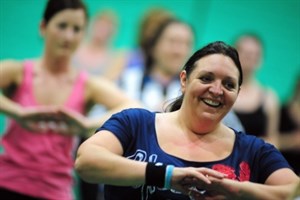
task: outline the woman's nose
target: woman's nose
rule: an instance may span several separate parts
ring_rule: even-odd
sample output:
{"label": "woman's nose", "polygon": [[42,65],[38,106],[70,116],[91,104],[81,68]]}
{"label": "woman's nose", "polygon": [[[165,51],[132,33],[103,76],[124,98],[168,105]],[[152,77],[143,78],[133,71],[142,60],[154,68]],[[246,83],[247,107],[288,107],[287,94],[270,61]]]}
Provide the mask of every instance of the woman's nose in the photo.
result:
{"label": "woman's nose", "polygon": [[209,89],[209,90],[213,95],[218,96],[223,95],[223,91],[222,87],[220,83],[215,83],[213,84],[212,84],[210,88]]}
{"label": "woman's nose", "polygon": [[72,40],[74,38],[75,34],[73,30],[71,29],[67,29],[65,32],[64,37],[65,35],[65,39],[70,40]]}

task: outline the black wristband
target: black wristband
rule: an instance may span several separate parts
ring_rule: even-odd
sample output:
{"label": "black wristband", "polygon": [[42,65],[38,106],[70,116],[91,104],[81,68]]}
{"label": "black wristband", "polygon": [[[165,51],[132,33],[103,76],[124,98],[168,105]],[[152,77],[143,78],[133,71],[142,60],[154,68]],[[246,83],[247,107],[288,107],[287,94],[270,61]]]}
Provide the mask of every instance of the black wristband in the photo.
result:
{"label": "black wristband", "polygon": [[166,165],[160,165],[158,166],[154,164],[156,163],[148,163],[146,167],[146,171],[145,184],[151,186],[164,187],[165,179]]}

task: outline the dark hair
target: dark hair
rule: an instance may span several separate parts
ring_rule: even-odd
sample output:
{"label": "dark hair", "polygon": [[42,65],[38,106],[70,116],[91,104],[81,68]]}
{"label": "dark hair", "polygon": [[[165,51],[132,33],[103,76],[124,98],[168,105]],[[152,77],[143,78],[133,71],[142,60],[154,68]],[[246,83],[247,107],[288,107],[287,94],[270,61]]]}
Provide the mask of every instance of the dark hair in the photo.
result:
{"label": "dark hair", "polygon": [[[144,55],[144,66],[145,66],[144,70],[144,74],[143,79],[148,76],[152,69],[152,67],[155,61],[153,57],[153,52],[152,52],[154,47],[157,43],[158,41],[161,37],[166,28],[173,24],[181,24],[185,25],[192,30],[190,31],[194,33],[192,26],[187,23],[175,18],[171,18],[171,17],[167,19],[166,19],[162,22],[161,23],[153,33],[151,37],[150,36],[146,42],[145,40],[143,46],[141,46],[142,51]],[[143,90],[144,85],[144,81],[142,81],[141,90]]]}
{"label": "dark hair", "polygon": [[[242,68],[239,59],[238,53],[236,49],[225,43],[221,41],[217,41],[215,42],[209,43],[209,44],[195,52],[189,59],[186,63],[183,68],[186,72],[186,74],[187,78],[188,78],[195,68],[195,63],[202,58],[209,55],[214,54],[222,54],[231,58],[235,64],[239,72],[239,78],[238,83],[240,87],[242,85],[243,79]],[[168,105],[166,110],[173,111],[180,109],[183,100],[184,94],[183,94],[177,98],[171,103]]]}
{"label": "dark hair", "polygon": [[153,35],[161,24],[166,20],[174,18],[174,15],[170,11],[160,7],[156,7],[156,8],[149,9],[145,14],[142,20],[139,28],[138,37],[138,45],[143,49],[147,44],[152,35]]}
{"label": "dark hair", "polygon": [[83,9],[87,21],[88,17],[88,14],[87,9],[83,1],[79,0],[48,0],[44,13],[43,18],[43,20],[47,26],[48,23],[54,15],[63,10],[68,9]]}

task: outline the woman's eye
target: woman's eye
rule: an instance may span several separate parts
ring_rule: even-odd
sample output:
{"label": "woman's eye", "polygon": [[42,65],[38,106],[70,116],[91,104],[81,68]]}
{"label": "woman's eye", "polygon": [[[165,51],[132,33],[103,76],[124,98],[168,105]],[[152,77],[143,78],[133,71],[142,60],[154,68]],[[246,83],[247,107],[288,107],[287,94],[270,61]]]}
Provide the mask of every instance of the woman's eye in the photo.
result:
{"label": "woman's eye", "polygon": [[73,26],[75,27],[73,29],[75,33],[77,33],[81,31],[81,27],[77,26]]}
{"label": "woman's eye", "polygon": [[236,84],[232,82],[225,82],[225,84],[224,84],[227,89],[231,90],[235,88],[236,86]]}
{"label": "woman's eye", "polygon": [[200,80],[206,83],[211,81],[214,79],[212,77],[208,76],[204,76],[200,77]]}
{"label": "woman's eye", "polygon": [[63,29],[62,30],[66,28],[67,26],[67,24],[65,23],[59,23],[58,25],[59,29]]}

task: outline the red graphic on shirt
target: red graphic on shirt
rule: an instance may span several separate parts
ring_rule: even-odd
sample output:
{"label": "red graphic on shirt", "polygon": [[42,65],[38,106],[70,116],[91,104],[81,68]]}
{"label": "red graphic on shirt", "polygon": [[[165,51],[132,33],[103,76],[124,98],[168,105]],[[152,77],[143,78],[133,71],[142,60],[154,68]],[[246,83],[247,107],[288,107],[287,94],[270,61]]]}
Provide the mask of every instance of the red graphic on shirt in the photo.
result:
{"label": "red graphic on shirt", "polygon": [[227,174],[227,178],[229,179],[243,181],[249,181],[250,179],[250,168],[248,163],[243,161],[243,162],[240,163],[239,168],[240,166],[239,172],[239,176],[238,178],[235,172],[235,169],[233,167],[221,164],[212,165],[214,166],[211,168],[222,173]]}
{"label": "red graphic on shirt", "polygon": [[239,181],[249,181],[250,179],[250,168],[248,163],[243,161],[239,166],[240,166],[239,179]]}
{"label": "red graphic on shirt", "polygon": [[221,164],[217,164],[215,165],[211,168],[217,171],[222,173],[227,174],[227,178],[235,180],[236,178],[236,176],[234,168],[232,168],[232,167]]}

